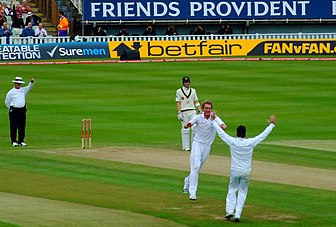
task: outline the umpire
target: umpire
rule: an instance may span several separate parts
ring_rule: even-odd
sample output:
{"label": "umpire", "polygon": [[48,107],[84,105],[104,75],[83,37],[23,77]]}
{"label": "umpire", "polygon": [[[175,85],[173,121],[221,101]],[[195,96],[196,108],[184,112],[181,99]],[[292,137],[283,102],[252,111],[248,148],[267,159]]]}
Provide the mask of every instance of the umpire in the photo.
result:
{"label": "umpire", "polygon": [[[8,92],[6,96],[5,103],[9,110],[10,130],[11,142],[13,147],[20,146],[28,146],[24,141],[25,136],[26,118],[26,97],[27,93],[31,90],[35,81],[34,77],[30,79],[30,83],[25,87],[21,87],[21,83],[22,84],[26,83],[22,79],[22,77],[17,76],[12,82],[14,83],[14,87]],[[17,131],[18,133],[18,141],[17,138]]]}

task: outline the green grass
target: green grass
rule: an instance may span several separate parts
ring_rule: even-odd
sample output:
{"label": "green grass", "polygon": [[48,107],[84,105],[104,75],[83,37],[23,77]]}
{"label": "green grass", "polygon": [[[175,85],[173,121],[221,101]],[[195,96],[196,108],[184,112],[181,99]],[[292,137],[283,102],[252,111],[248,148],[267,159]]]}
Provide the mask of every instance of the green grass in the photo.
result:
{"label": "green grass", "polygon": [[[293,62],[215,62],[177,63],[143,63],[88,65],[73,65],[15,66],[26,80],[32,75],[37,79],[35,87],[28,96],[28,133],[40,137],[39,146],[47,145],[51,142],[55,145],[75,145],[81,118],[90,117],[94,120],[95,145],[127,144],[168,146],[166,140],[174,141],[169,146],[174,146],[179,143],[179,136],[177,132],[180,126],[176,118],[176,106],[174,100],[175,90],[181,85],[180,80],[183,75],[189,75],[192,80],[192,86],[197,89],[200,100],[208,99],[212,100],[218,113],[228,124],[230,133],[234,133],[235,127],[239,124],[245,124],[248,129],[248,135],[254,135],[264,128],[266,119],[271,112],[278,116],[278,126],[276,130],[276,135],[271,135],[270,139],[334,139],[334,129],[327,126],[336,121],[335,107],[335,89],[336,79],[333,74],[335,62]],[[16,73],[11,66],[3,66],[1,70],[3,75],[3,81],[8,81],[8,87],[4,86],[0,94],[4,97],[8,89],[12,86],[10,82]],[[4,107],[1,112],[4,119],[8,116]],[[114,137],[103,138],[107,132]],[[132,134],[131,139],[121,134]],[[1,129],[7,130],[7,125],[3,124]],[[28,135],[27,140],[37,139]]]}
{"label": "green grass", "polygon": [[[9,154],[1,151],[1,181],[8,183],[0,185],[0,191],[51,199],[124,210],[135,212],[150,214],[157,217],[165,218],[191,226],[219,226],[223,224],[223,220],[216,220],[213,216],[223,216],[224,203],[228,178],[202,174],[200,179],[199,198],[196,205],[201,208],[195,209],[180,191],[181,183],[185,172],[134,165],[98,160],[93,160],[75,157],[65,157],[49,154],[34,153],[24,154],[17,152]],[[244,214],[245,220],[244,224],[251,225],[286,223],[288,215],[291,221],[298,224],[308,225],[331,224],[336,221],[331,208],[335,202],[335,192],[311,189],[251,181],[250,190]],[[277,216],[279,220],[265,220],[266,218]],[[319,213],[312,212],[318,207]],[[268,215],[262,218],[255,217]]]}
{"label": "green grass", "polygon": [[[213,217],[223,216],[227,182],[229,178],[202,174],[200,178],[199,198],[196,204],[199,208],[194,210],[194,205],[180,191],[182,179],[187,172],[141,166],[101,160],[93,160],[82,158],[37,153],[21,154],[17,152],[9,153],[1,152],[1,173],[0,180],[7,183],[0,185],[0,191],[31,196],[71,202],[148,214],[158,217],[168,219],[191,226],[218,226],[223,225],[223,220],[217,220]],[[290,222],[301,225],[330,225],[336,221],[331,208],[336,201],[335,192],[276,184],[251,181],[249,194],[244,213],[244,220],[241,224],[257,226],[261,224],[270,224],[275,225]],[[318,209],[318,212],[311,212]]]}
{"label": "green grass", "polygon": [[19,225],[15,225],[10,223],[1,222],[0,220],[0,226],[3,227],[15,227]]}
{"label": "green grass", "polygon": [[[0,191],[109,208],[131,211],[163,218],[191,226],[215,226],[230,224],[217,217],[223,217],[228,178],[211,175],[201,174],[197,206],[190,203],[180,191],[183,178],[188,172],[134,165],[108,161],[56,155],[38,152],[55,148],[80,148],[81,118],[92,118],[93,147],[114,146],[124,146],[166,148],[180,150],[180,124],[176,117],[175,92],[183,75],[191,76],[192,87],[196,88],[201,101],[208,99],[214,101],[214,108],[229,127],[227,131],[234,136],[236,125],[243,124],[247,127],[247,135],[251,137],[261,132],[267,124],[266,120],[271,113],[277,115],[277,126],[266,141],[291,140],[335,140],[336,106],[336,79],[334,75],[335,61],[290,61],[188,62],[79,65],[45,65],[1,66],[2,84],[0,95],[4,99],[7,92],[12,86],[11,80],[17,75],[22,75],[27,82],[30,76],[36,77],[36,85],[27,97],[28,114],[26,136],[27,148],[14,148],[10,147],[8,115],[5,105],[0,110],[1,121],[0,126]],[[336,223],[336,218],[333,212],[336,196],[334,191],[330,191],[251,181],[247,200],[241,225],[251,226],[331,226]],[[254,160],[335,170],[335,153],[329,151],[262,144],[255,149]],[[212,150],[213,154],[229,156],[228,147],[217,137]],[[0,225],[6,226],[6,221],[0,219]]]}

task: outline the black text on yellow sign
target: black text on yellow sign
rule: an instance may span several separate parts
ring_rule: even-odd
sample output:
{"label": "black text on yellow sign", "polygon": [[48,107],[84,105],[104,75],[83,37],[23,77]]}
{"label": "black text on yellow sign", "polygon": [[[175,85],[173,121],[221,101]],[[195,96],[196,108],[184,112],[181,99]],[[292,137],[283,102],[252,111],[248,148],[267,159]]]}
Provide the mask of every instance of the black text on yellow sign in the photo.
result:
{"label": "black text on yellow sign", "polygon": [[148,41],[147,48],[148,57],[154,57],[163,56],[172,57],[205,56],[220,56],[233,55],[233,53],[241,51],[244,47],[240,44],[236,43],[231,44],[226,41],[222,43],[213,43],[211,44],[207,41],[201,41],[197,43],[184,42],[177,45],[174,43],[165,46],[159,45],[154,45]]}
{"label": "black text on yellow sign", "polygon": [[137,41],[115,42],[109,42],[110,54],[111,58],[119,58],[122,52],[129,50],[139,50],[141,58],[180,58],[203,57],[215,57],[238,56],[252,56],[275,55],[305,55],[309,54],[330,55],[336,53],[336,40],[330,40],[250,40],[194,40],[172,41]]}
{"label": "black text on yellow sign", "polygon": [[117,42],[110,42],[109,45],[112,58],[118,58],[117,51],[121,48],[117,48],[121,45],[132,50],[135,49],[131,47],[137,46],[140,53],[141,57],[146,58],[156,58],[173,57],[177,58],[182,57],[208,57],[231,56],[246,55],[249,50],[246,49],[246,41],[242,40],[235,40],[237,41],[229,40],[187,40],[183,41],[144,41],[140,42],[135,45],[134,42],[124,42],[121,44]]}
{"label": "black text on yellow sign", "polygon": [[332,55],[336,53],[336,41],[269,41],[267,42],[263,42],[257,45],[248,55]]}

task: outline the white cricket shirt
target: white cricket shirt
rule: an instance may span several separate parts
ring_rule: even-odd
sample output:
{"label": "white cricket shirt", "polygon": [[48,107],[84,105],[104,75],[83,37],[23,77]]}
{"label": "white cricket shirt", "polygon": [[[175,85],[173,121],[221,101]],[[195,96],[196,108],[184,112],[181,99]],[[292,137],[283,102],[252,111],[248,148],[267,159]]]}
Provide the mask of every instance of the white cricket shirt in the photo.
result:
{"label": "white cricket shirt", "polygon": [[183,87],[178,89],[176,92],[176,102],[180,102],[181,104],[181,111],[191,110],[195,109],[195,105],[194,102],[198,100],[197,93],[196,95],[196,90],[192,88],[187,89],[184,85]]}
{"label": "white cricket shirt", "polygon": [[[204,113],[197,115],[190,120],[190,121],[193,125],[197,125],[197,128],[196,133],[194,137],[194,141],[204,144],[211,145],[213,142],[215,138],[216,131],[212,123],[211,118],[207,119],[204,117]],[[216,117],[215,121],[218,126],[225,123],[218,117]]]}
{"label": "white cricket shirt", "polygon": [[216,124],[218,123],[213,122],[213,125],[219,136],[225,143],[229,145],[230,149],[231,157],[231,171],[235,172],[244,173],[249,173],[251,170],[251,166],[253,151],[254,147],[266,138],[270,133],[275,126],[272,122],[262,133],[257,136],[253,138],[241,138],[233,137],[229,135]]}
{"label": "white cricket shirt", "polygon": [[26,104],[26,94],[30,91],[34,84],[30,82],[26,87],[22,87],[18,89],[15,88],[15,87],[10,90],[9,91],[6,96],[5,101],[5,103],[8,108],[8,109],[12,106],[16,108],[21,108],[25,106]]}

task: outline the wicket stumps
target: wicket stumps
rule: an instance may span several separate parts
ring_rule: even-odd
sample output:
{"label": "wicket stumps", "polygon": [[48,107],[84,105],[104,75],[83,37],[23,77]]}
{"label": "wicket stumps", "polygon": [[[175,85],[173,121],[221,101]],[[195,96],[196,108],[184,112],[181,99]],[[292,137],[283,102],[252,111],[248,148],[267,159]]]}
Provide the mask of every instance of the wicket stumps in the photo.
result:
{"label": "wicket stumps", "polygon": [[92,123],[91,119],[82,119],[82,149],[87,148],[91,148],[92,130]]}

